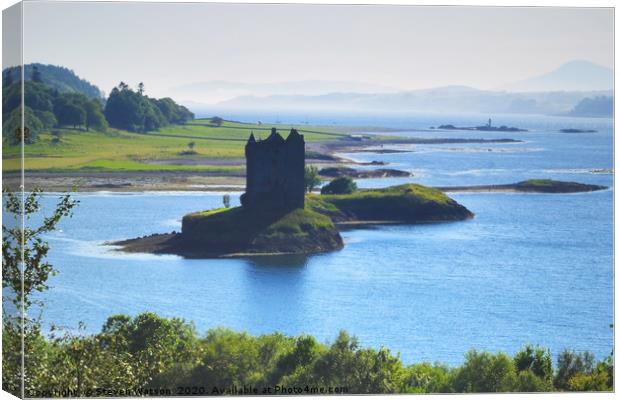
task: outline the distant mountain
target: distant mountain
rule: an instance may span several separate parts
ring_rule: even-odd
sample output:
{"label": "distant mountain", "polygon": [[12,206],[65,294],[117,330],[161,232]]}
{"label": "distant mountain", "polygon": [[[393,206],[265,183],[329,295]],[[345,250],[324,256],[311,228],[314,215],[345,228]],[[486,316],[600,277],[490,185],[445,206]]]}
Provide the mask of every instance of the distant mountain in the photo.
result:
{"label": "distant mountain", "polygon": [[225,81],[213,81],[193,83],[175,87],[170,89],[169,94],[186,102],[203,103],[211,103],[228,100],[241,96],[300,95],[319,95],[336,92],[359,93],[392,92],[397,90],[393,87],[350,81],[304,80],[302,81],[292,81],[268,83],[252,83]]}
{"label": "distant mountain", "polygon": [[[90,98],[102,99],[103,95],[102,91],[96,86],[78,76],[70,69],[64,67],[52,65],[48,65],[37,63],[33,63],[24,65],[24,76],[26,80],[31,80],[34,68],[36,67],[43,83],[61,93],[74,92],[82,93]],[[2,75],[4,81],[10,73],[12,82],[18,81],[20,72],[16,66],[12,68],[5,68]]]}
{"label": "distant mountain", "polygon": [[608,96],[599,96],[592,98],[585,98],[578,103],[568,114],[572,116],[583,117],[613,117],[613,98]]}
{"label": "distant mountain", "polygon": [[500,89],[511,91],[522,92],[563,91],[584,91],[613,90],[613,84],[614,74],[612,69],[601,66],[588,61],[580,60],[576,60],[564,64],[552,71],[536,77],[506,85]]}
{"label": "distant mountain", "polygon": [[511,93],[502,91],[485,91],[463,86],[449,86],[438,88],[392,93],[333,93],[315,96],[284,95],[266,96],[241,96],[231,100],[221,102],[217,105],[223,108],[263,110],[307,110],[324,111],[328,110],[359,111],[449,112],[547,114],[566,114],[580,101],[587,97],[608,96],[612,95],[612,91]]}

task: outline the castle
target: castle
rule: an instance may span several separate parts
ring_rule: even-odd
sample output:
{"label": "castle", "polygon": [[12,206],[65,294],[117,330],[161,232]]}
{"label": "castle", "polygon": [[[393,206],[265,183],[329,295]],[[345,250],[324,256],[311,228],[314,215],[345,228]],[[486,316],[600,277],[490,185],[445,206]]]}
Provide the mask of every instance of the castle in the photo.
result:
{"label": "castle", "polygon": [[305,186],[304,182],[305,160],[305,145],[304,138],[295,129],[291,129],[289,136],[285,139],[272,127],[270,136],[266,139],[257,141],[252,133],[245,147],[246,165],[246,192],[241,196],[241,201],[244,208],[253,209],[263,211],[286,212],[298,208],[304,208]]}

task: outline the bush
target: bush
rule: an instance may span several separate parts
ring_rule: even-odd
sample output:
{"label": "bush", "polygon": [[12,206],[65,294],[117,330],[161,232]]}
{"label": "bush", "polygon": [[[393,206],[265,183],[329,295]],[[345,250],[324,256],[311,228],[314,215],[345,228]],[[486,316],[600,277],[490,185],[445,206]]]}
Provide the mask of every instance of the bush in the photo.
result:
{"label": "bush", "polygon": [[527,344],[523,349],[515,355],[514,360],[517,372],[530,371],[537,377],[544,382],[550,383],[553,378],[553,372],[551,356],[549,350],[541,347],[535,347]]}
{"label": "bush", "polygon": [[487,352],[479,352],[472,350],[467,353],[464,365],[459,368],[456,374],[454,382],[454,387],[457,392],[506,392],[515,391],[517,387],[517,377],[514,365],[512,359],[503,353],[491,354]]}
{"label": "bush", "polygon": [[406,371],[404,381],[404,392],[411,393],[448,393],[453,392],[451,384],[451,378],[450,369],[446,366],[439,364],[422,363],[410,365]]}
{"label": "bush", "polygon": [[321,194],[351,194],[357,190],[357,186],[355,182],[351,178],[347,177],[341,177],[335,179],[321,189]]}
{"label": "bush", "polygon": [[570,386],[569,383],[570,379],[579,374],[586,375],[590,375],[594,370],[594,355],[588,352],[578,353],[572,351],[566,350],[558,355],[558,368],[554,383],[555,387],[561,390],[570,390]]}

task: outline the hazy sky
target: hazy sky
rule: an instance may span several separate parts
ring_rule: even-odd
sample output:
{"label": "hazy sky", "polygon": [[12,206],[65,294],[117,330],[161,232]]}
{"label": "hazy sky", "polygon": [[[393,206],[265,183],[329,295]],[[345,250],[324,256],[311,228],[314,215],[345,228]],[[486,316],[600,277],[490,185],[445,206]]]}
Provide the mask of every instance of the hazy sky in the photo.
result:
{"label": "hazy sky", "polygon": [[613,68],[613,14],[612,9],[440,7],[398,6],[252,5],[218,4],[93,3],[26,2],[24,10],[24,62],[40,62],[66,66],[107,92],[121,80],[133,85],[145,81],[148,95],[165,96],[170,88],[187,83],[223,80],[257,83],[302,80],[350,80],[394,87],[402,90],[456,84],[488,89],[550,71],[569,60],[582,59]]}

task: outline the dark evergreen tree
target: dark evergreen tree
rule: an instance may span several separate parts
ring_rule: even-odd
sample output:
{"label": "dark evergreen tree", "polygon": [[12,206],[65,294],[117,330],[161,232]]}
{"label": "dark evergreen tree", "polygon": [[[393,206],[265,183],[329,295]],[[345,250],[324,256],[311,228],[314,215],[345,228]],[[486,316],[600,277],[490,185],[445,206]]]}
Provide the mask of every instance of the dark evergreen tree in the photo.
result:
{"label": "dark evergreen tree", "polygon": [[41,74],[39,71],[37,66],[35,64],[32,69],[31,80],[34,82],[41,83],[42,81]]}
{"label": "dark evergreen tree", "polygon": [[13,78],[12,74],[13,68],[7,68],[4,73],[3,76],[3,85],[1,86],[6,87],[11,86],[13,83]]}
{"label": "dark evergreen tree", "polygon": [[72,94],[66,93],[60,95],[54,102],[54,112],[60,126],[72,126],[75,128],[86,125],[86,118],[87,114],[84,105],[88,100],[85,96],[78,94]]}

